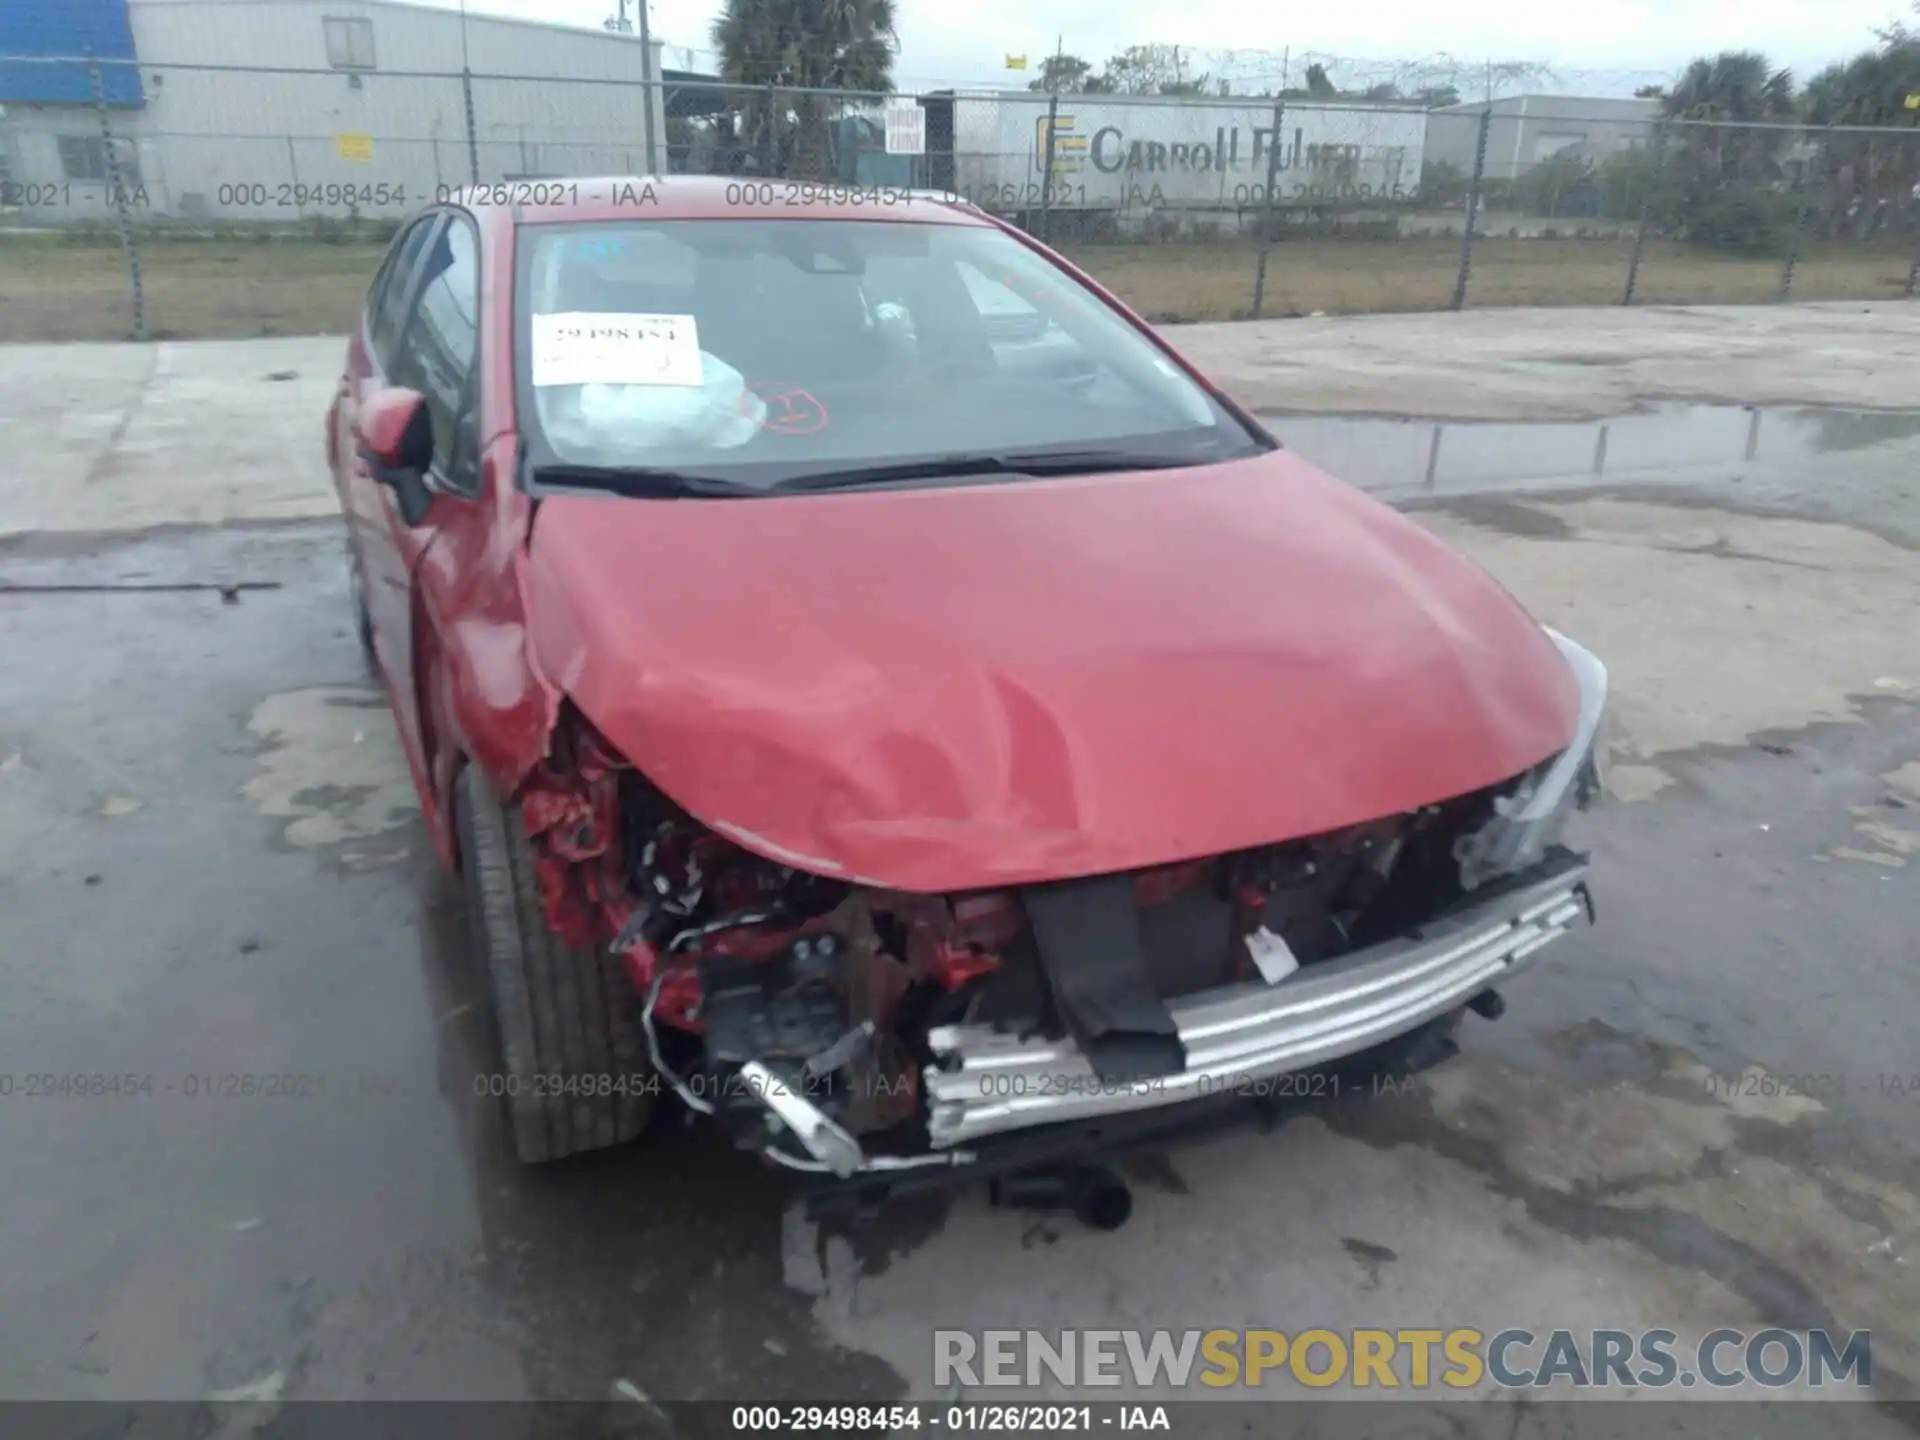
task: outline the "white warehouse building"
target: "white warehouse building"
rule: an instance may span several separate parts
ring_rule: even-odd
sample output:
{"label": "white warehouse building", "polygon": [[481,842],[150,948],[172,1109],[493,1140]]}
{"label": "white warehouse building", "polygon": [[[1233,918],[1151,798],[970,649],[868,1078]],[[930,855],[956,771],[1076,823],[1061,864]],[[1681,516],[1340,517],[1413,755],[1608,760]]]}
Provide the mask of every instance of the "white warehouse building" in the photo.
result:
{"label": "white warehouse building", "polygon": [[1570,155],[1598,164],[1614,156],[1652,144],[1662,109],[1658,100],[1527,94],[1483,102],[1468,102],[1433,111],[1427,133],[1427,160],[1454,166],[1465,175],[1474,169],[1481,115],[1489,114],[1485,178],[1496,181],[1518,180],[1544,161]]}
{"label": "white warehouse building", "polygon": [[[583,173],[658,173],[666,168],[666,113],[658,41],[646,46],[629,34],[491,17],[385,0],[61,0],[31,28],[15,22],[0,29],[0,199],[19,221],[112,220],[111,160],[136,211],[183,220],[294,220],[318,214],[400,217],[477,175],[484,181]],[[99,57],[103,107],[87,65],[58,62],[91,49]]]}

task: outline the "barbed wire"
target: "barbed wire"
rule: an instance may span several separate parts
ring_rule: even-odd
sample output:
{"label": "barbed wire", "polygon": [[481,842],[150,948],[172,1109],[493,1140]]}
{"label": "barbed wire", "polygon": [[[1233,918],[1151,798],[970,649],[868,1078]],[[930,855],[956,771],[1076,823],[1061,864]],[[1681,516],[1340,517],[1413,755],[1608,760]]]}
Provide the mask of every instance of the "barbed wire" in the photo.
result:
{"label": "barbed wire", "polygon": [[[1338,92],[1351,95],[1390,87],[1406,98],[1453,88],[1464,102],[1532,93],[1598,98],[1624,98],[1643,88],[1670,84],[1675,77],[1671,70],[1581,67],[1521,58],[1473,58],[1440,51],[1417,57],[1359,57],[1319,51],[1261,48],[1214,48],[1165,45],[1153,48],[1179,51],[1185,72],[1214,92],[1224,82],[1230,95],[1249,95],[1305,85],[1309,69],[1319,67]],[[1025,90],[1042,71],[1046,55],[1027,54],[1027,71],[920,73],[894,72],[894,84],[901,89],[945,88]],[[716,74],[722,66],[722,53],[708,45],[681,43],[663,40],[663,66],[672,69]],[[1105,58],[1064,45],[1063,50],[1101,68]]]}
{"label": "barbed wire", "polygon": [[1191,51],[1193,70],[1217,81],[1225,78],[1236,92],[1244,88],[1282,88],[1302,85],[1310,68],[1319,67],[1338,92],[1351,93],[1390,87],[1405,97],[1453,88],[1465,100],[1495,98],[1524,91],[1604,98],[1629,95],[1636,89],[1670,82],[1672,75],[1667,71],[1606,69],[1562,66],[1548,61],[1519,58],[1465,57],[1443,52],[1412,58],[1357,57],[1314,51],[1229,49]]}
{"label": "barbed wire", "polygon": [[[1609,105],[1625,96],[1600,94],[1577,86],[1586,77],[1611,77],[1620,82],[1650,73],[1627,71],[1564,71],[1526,62],[1483,62],[1478,68],[1479,92],[1447,77],[1474,74],[1458,62],[1439,58],[1397,63],[1394,70],[1326,71],[1327,92],[1303,98],[1304,103],[1389,112],[1443,109],[1456,99],[1466,112],[1485,99],[1542,94],[1559,100],[1551,112],[1555,120],[1617,122],[1629,117]],[[772,90],[792,94],[805,93],[855,106],[879,107],[892,95],[904,99],[935,94],[1046,105],[1047,93],[1034,85],[894,76],[891,91],[720,81],[699,68],[667,64],[660,85],[671,95],[743,96]],[[0,64],[39,68],[141,71],[156,88],[170,71],[256,77],[339,78],[341,70],[310,65],[210,63],[99,56],[0,53]],[[639,66],[626,74],[588,75],[449,67],[437,69],[383,69],[352,72],[359,87],[409,81],[489,82],[573,86],[590,92],[630,89],[646,84]],[[1191,69],[1183,53],[1182,66],[1190,81],[1206,77],[1208,88],[1169,94],[1158,91],[1079,93],[1113,106],[1173,107],[1262,100],[1262,71],[1250,68],[1241,79]],[[1739,128],[1797,130],[1812,124],[1832,128],[1835,119],[1813,114],[1735,121],[1720,115],[1663,115],[1650,99],[1646,115],[1672,126],[1731,123]],[[1278,72],[1265,82],[1265,96],[1286,88],[1299,95],[1309,67],[1334,59],[1307,52],[1284,59]],[[1839,125],[1840,129],[1916,129],[1920,126],[1868,119]],[[1387,74],[1399,77],[1363,85],[1363,79]],[[1847,91],[1825,97],[1847,99]]]}

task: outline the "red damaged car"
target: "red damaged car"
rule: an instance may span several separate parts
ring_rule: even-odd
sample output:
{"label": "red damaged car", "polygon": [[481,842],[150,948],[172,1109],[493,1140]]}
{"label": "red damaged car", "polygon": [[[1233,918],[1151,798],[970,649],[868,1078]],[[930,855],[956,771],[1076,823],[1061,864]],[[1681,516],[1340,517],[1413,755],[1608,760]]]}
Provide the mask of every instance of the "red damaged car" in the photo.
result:
{"label": "red damaged car", "polygon": [[1562,822],[1594,795],[1606,670],[1416,524],[1290,454],[1114,297],[1026,235],[942,197],[672,177],[473,190],[418,218],[398,236],[371,291],[328,424],[328,455],[347,520],[361,632],[386,689],[439,856],[464,876],[497,1019],[503,1101],[519,1156],[537,1162],[632,1139],[667,1091],[773,1161],[884,1192],[909,1172],[975,1173],[1085,1154],[1137,1125],[1190,1129],[1202,1107],[1499,1008],[1498,986],[1587,912],[1586,859],[1561,845]]}

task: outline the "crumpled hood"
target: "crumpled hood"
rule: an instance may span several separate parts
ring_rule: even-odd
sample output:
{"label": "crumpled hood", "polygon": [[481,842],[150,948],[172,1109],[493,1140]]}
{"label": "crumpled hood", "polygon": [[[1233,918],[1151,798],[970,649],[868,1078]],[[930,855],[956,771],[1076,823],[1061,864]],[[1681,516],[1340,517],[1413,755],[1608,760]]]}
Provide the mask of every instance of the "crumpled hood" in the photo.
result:
{"label": "crumpled hood", "polygon": [[1202,469],[734,501],[556,497],[539,503],[526,575],[535,661],[599,730],[687,812],[756,852],[811,870],[909,890],[940,892],[1130,869],[1314,834],[1455,796],[1514,776],[1564,747],[1576,725],[1577,684],[1551,642],[1499,585],[1412,522],[1283,451]]}

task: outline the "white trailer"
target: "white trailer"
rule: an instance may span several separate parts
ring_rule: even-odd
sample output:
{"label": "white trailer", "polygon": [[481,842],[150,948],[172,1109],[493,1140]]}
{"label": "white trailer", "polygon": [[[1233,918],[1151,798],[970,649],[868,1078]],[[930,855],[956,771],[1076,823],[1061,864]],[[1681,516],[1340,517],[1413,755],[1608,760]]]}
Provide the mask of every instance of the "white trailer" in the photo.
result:
{"label": "white trailer", "polygon": [[[1427,113],[1420,109],[1287,101],[1281,109],[1278,146],[1274,142],[1275,103],[1257,100],[1125,99],[1107,96],[1061,96],[1050,127],[1047,95],[956,96],[953,102],[953,190],[984,208],[1004,212],[1034,210],[1045,202],[1062,211],[1259,211],[1272,204],[1288,208],[1404,202],[1414,198],[1420,179]],[[1050,189],[1046,172],[1050,128],[1054,163]]]}

